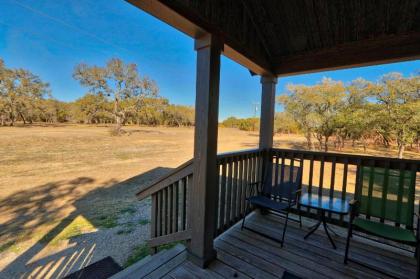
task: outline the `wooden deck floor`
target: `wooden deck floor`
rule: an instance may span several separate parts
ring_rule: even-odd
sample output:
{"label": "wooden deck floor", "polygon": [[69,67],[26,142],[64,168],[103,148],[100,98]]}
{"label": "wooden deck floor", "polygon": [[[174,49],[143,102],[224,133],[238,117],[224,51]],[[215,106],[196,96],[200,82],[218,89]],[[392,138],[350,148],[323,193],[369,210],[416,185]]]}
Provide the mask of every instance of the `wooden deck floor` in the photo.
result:
{"label": "wooden deck floor", "polygon": [[[215,240],[215,247],[217,251],[217,259],[205,270],[199,268],[187,260],[167,274],[164,278],[281,278],[286,270],[290,273],[302,278],[388,278],[390,277],[354,263],[343,265],[343,260],[346,230],[339,228],[335,228],[339,235],[333,237],[337,245],[337,251],[332,248],[324,232],[320,229],[306,240],[302,238],[314,220],[306,219],[302,230],[295,222],[290,222],[286,236],[285,244],[282,249],[278,243],[246,230],[241,231],[239,223]],[[412,254],[355,237],[352,243],[351,257],[382,269],[398,278],[415,278],[415,260]],[[247,220],[247,226],[264,231],[268,234],[278,238],[282,229],[283,219],[272,215],[262,216],[258,214],[252,214]]]}

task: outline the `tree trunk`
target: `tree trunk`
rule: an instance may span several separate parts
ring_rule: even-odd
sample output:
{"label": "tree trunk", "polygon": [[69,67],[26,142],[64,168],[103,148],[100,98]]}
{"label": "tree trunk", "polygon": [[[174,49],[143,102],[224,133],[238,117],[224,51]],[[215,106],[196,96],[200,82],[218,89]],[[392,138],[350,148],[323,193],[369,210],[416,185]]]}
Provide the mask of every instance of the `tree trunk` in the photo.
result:
{"label": "tree trunk", "polygon": [[327,152],[328,152],[328,139],[330,138],[326,137],[325,138],[324,147],[324,151]]}
{"label": "tree trunk", "polygon": [[323,139],[322,136],[318,136],[315,138],[317,138],[319,145],[319,150],[322,150],[323,145],[322,140]]}
{"label": "tree trunk", "polygon": [[405,145],[401,143],[399,144],[398,145],[398,158],[401,159],[403,158],[404,151],[405,149]]}
{"label": "tree trunk", "polygon": [[25,126],[26,124],[26,120],[22,113],[22,112],[19,111],[18,113],[22,119],[24,124]]}
{"label": "tree trunk", "polygon": [[306,134],[305,132],[305,137],[307,141],[307,146],[309,150],[313,150],[314,148],[312,140],[311,134],[312,133],[308,132]]}

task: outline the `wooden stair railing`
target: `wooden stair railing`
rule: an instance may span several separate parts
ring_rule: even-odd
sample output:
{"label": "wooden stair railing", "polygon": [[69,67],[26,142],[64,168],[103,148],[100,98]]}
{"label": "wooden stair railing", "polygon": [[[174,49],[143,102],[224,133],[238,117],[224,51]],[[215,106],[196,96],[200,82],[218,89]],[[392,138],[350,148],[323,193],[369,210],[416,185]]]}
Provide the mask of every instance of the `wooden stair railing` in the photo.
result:
{"label": "wooden stair railing", "polygon": [[141,200],[150,196],[152,204],[151,219],[151,236],[148,243],[151,248],[155,248],[158,246],[178,241],[187,240],[191,238],[191,233],[188,220],[188,209],[187,204],[189,199],[189,195],[192,183],[193,167],[193,160],[190,160],[185,163],[149,184],[144,185],[136,195]]}

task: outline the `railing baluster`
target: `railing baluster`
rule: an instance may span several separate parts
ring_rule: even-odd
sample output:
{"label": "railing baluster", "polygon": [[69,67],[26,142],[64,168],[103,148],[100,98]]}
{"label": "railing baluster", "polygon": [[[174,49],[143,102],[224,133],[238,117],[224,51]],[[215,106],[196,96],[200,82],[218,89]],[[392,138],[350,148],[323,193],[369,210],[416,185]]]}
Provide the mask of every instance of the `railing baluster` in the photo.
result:
{"label": "railing baluster", "polygon": [[[285,167],[285,160],[286,156],[285,152],[282,152],[281,154],[282,156],[281,161],[282,159],[281,164],[281,171],[280,184],[283,184],[284,183]],[[277,179],[276,182],[277,183],[278,183]]]}
{"label": "railing baluster", "polygon": [[172,231],[174,232],[178,232],[178,223],[179,205],[179,192],[178,194],[179,188],[179,181],[178,181],[174,183],[173,190],[173,216]]}
{"label": "railing baluster", "polygon": [[308,186],[308,193],[312,193],[313,179],[314,162],[314,157],[312,154],[310,161],[309,177]]}
{"label": "railing baluster", "polygon": [[190,227],[191,222],[192,214],[189,214],[189,208],[188,210],[189,202],[190,200],[191,202],[191,195],[193,184],[193,174],[190,174],[187,178],[186,198],[186,212],[187,216],[186,221],[186,228],[189,229]]}
{"label": "railing baluster", "polygon": [[325,158],[323,154],[321,157],[320,165],[320,169],[319,182],[318,194],[320,197],[323,193],[323,188],[324,172],[324,164]]}
{"label": "railing baluster", "polygon": [[253,181],[255,184],[258,180],[258,154],[256,153],[254,153],[253,158],[254,163],[253,172]]}
{"label": "railing baluster", "polygon": [[158,217],[157,226],[157,236],[162,236],[162,222],[163,204],[163,199],[162,190],[158,192],[157,191],[158,199],[158,212],[157,219]]}
{"label": "railing baluster", "polygon": [[239,162],[237,157],[236,156],[233,162],[233,178],[232,191],[233,195],[232,200],[232,221],[235,222],[238,220],[238,206],[237,208],[238,200],[238,164]]}
{"label": "railing baluster", "polygon": [[[260,158],[259,165],[259,171],[258,178],[259,186],[258,184],[260,191],[262,187],[263,175],[263,168],[267,158],[272,161],[272,157],[271,154],[267,154],[267,152],[265,151],[260,151],[259,160]],[[273,164],[269,164],[267,167],[272,165]]]}
{"label": "railing baluster", "polygon": [[241,218],[243,217],[243,213],[244,189],[243,174],[243,170],[244,164],[242,155],[241,157],[240,155],[238,159],[239,161],[239,167],[238,165],[239,170],[238,179],[239,179],[238,184],[238,194],[239,200],[237,205],[239,214],[240,219]]}
{"label": "railing baluster", "polygon": [[[274,181],[276,184],[280,181],[278,179],[279,177],[279,154],[277,153],[275,157],[274,174],[271,175],[274,175]],[[272,166],[270,166],[271,168],[271,170],[268,170],[272,172],[273,170]]]}
{"label": "railing baluster", "polygon": [[226,204],[225,200],[226,184],[226,161],[224,158],[222,161],[222,174],[220,188],[220,196],[219,205],[220,209],[219,222],[219,227],[221,231],[223,231],[225,222],[225,208]]}
{"label": "railing baluster", "polygon": [[[335,187],[335,181],[336,163],[336,157],[334,156],[331,163],[331,169],[330,186],[329,197],[332,198],[334,197]],[[328,217],[330,220],[331,218],[331,212],[329,212]]]}
{"label": "railing baluster", "polygon": [[226,208],[226,220],[225,224],[228,226],[230,226],[232,220],[231,217],[232,197],[232,181],[233,173],[232,175],[233,169],[232,162],[232,158],[229,158],[227,162],[228,164],[228,170],[227,185]]}
{"label": "railing baluster", "polygon": [[[369,219],[370,219],[371,208],[372,202],[373,187],[375,176],[375,162],[374,160],[370,160],[370,171],[369,175],[368,194],[368,200],[367,205],[368,205],[366,218]],[[363,178],[362,176],[362,180],[363,182]]]}
{"label": "railing baluster", "polygon": [[289,181],[292,182],[294,181],[294,152],[291,152],[290,155],[290,160],[289,177]]}
{"label": "railing baluster", "polygon": [[249,156],[249,182],[252,183],[254,182],[254,157],[251,153]]}
{"label": "railing baluster", "polygon": [[164,208],[165,206],[164,213],[164,231],[165,235],[168,234],[168,216],[169,212],[168,207],[169,203],[168,202],[168,188],[165,188],[164,191]]}
{"label": "railing baluster", "polygon": [[245,214],[246,206],[246,201],[245,199],[247,194],[248,184],[249,183],[248,178],[248,157],[249,156],[245,155],[243,157],[244,166],[243,177],[243,194],[242,205],[242,209],[243,215]]}
{"label": "railing baluster", "polygon": [[341,198],[344,199],[346,198],[347,186],[348,167],[348,158],[346,158],[344,163],[343,170],[343,176],[342,193]]}
{"label": "railing baluster", "polygon": [[156,232],[157,224],[157,208],[158,210],[157,203],[157,193],[153,194],[151,198],[152,200],[151,217],[151,238],[153,238],[157,236],[157,230]]}
{"label": "railing baluster", "polygon": [[171,184],[168,188],[168,223],[167,225],[168,229],[168,233],[173,233],[172,227],[173,219],[173,184]]}
{"label": "railing baluster", "polygon": [[[343,180],[342,184],[341,199],[346,199],[347,189],[347,182],[348,164],[348,158],[346,158],[344,163],[343,170]],[[340,216],[340,224],[343,225],[344,216],[341,213]]]}
{"label": "railing baluster", "polygon": [[183,180],[182,178],[182,211],[181,226],[182,230],[184,230],[186,229],[187,217],[186,206],[187,208],[187,186],[188,178],[184,178]]}

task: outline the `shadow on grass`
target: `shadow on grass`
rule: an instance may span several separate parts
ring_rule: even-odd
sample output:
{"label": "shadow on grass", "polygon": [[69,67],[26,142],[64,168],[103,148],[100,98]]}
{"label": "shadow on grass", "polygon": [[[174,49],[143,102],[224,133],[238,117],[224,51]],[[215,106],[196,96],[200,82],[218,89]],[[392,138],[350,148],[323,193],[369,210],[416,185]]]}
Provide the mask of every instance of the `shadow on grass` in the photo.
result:
{"label": "shadow on grass", "polygon": [[[0,210],[7,221],[0,223],[0,254],[25,240],[36,240],[36,243],[22,252],[18,251],[19,256],[0,270],[0,278],[55,278],[62,277],[79,269],[91,263],[92,258],[98,253],[98,247],[104,247],[105,243],[97,243],[102,240],[95,235],[98,234],[97,228],[111,228],[117,226],[119,215],[136,213],[133,204],[138,203],[135,194],[140,185],[156,178],[167,172],[171,169],[159,167],[121,182],[111,179],[92,190],[88,190],[96,180],[88,177],[81,177],[68,181],[57,181],[38,186],[31,189],[15,193],[0,201]],[[57,252],[47,253],[42,253],[47,245],[52,246],[57,245]],[[60,248],[59,240],[69,239],[69,245]],[[76,237],[82,234],[87,234],[89,241],[84,242]],[[91,230],[84,231],[83,224],[89,224]],[[43,231],[43,227],[49,228]]]}

